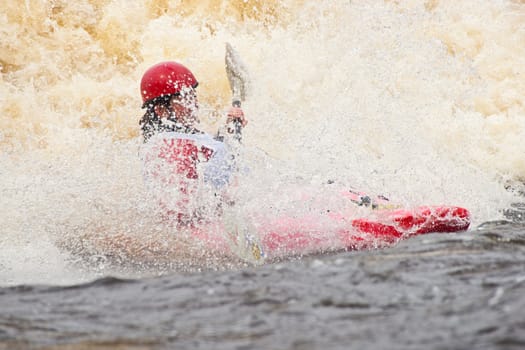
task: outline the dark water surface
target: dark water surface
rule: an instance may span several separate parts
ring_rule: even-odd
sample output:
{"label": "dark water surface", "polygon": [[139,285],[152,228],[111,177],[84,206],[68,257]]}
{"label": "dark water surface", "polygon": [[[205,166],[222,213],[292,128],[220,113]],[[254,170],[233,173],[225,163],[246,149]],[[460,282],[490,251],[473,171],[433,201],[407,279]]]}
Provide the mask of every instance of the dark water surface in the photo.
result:
{"label": "dark water surface", "polygon": [[389,249],[363,252],[348,252],[237,270],[194,273],[175,273],[161,277],[132,280],[105,278],[86,284],[66,287],[48,286],[19,286],[0,289],[0,349],[348,349],[525,349],[525,227],[524,223],[492,222],[459,234],[435,234],[411,238]]}

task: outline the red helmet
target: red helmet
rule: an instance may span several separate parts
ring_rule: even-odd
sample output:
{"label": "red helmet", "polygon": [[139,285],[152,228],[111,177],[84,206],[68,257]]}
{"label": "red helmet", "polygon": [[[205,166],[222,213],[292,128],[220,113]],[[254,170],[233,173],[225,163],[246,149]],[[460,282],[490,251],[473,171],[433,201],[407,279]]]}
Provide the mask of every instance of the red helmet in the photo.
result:
{"label": "red helmet", "polygon": [[179,93],[183,87],[189,87],[196,88],[198,83],[195,77],[191,71],[183,65],[176,62],[169,61],[159,63],[148,69],[144,74],[141,81],[141,92],[144,108],[148,102],[158,97]]}

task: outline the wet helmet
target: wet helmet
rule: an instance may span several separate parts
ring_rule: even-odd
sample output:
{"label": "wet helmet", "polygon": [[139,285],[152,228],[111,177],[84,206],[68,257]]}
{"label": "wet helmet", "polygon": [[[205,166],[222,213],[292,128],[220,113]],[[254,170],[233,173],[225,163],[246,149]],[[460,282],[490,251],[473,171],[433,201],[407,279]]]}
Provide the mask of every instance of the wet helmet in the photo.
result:
{"label": "wet helmet", "polygon": [[183,88],[187,87],[196,88],[198,83],[192,72],[187,68],[181,64],[171,61],[159,63],[149,68],[144,74],[141,81],[141,92],[143,103],[143,109],[150,102],[155,99],[161,97],[179,93]]}

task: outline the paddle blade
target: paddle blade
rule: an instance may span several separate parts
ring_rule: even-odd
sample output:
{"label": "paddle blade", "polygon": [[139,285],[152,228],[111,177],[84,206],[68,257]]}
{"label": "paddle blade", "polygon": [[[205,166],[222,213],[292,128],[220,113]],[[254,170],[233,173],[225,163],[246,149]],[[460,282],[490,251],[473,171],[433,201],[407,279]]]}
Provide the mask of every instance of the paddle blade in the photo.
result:
{"label": "paddle blade", "polygon": [[226,53],[225,55],[226,71],[232,93],[232,104],[235,105],[240,106],[241,102],[245,100],[249,90],[249,75],[246,66],[242,60],[241,60],[239,55],[229,43],[226,43]]}

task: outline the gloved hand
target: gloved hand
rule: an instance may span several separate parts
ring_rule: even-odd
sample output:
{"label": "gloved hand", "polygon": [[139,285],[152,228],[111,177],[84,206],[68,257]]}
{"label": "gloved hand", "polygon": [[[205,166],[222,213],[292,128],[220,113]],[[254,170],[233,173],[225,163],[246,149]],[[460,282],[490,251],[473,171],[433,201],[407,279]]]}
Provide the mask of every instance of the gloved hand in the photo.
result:
{"label": "gloved hand", "polygon": [[248,122],[244,115],[244,114],[243,110],[239,107],[230,107],[230,108],[227,113],[227,123],[229,123],[235,121],[239,121],[244,128],[246,126]]}
{"label": "gloved hand", "polygon": [[239,126],[243,128],[244,127],[246,126],[248,122],[244,115],[244,114],[243,110],[239,107],[230,107],[230,108],[227,113],[227,120],[226,122],[228,126],[228,132],[230,133],[234,133]]}

